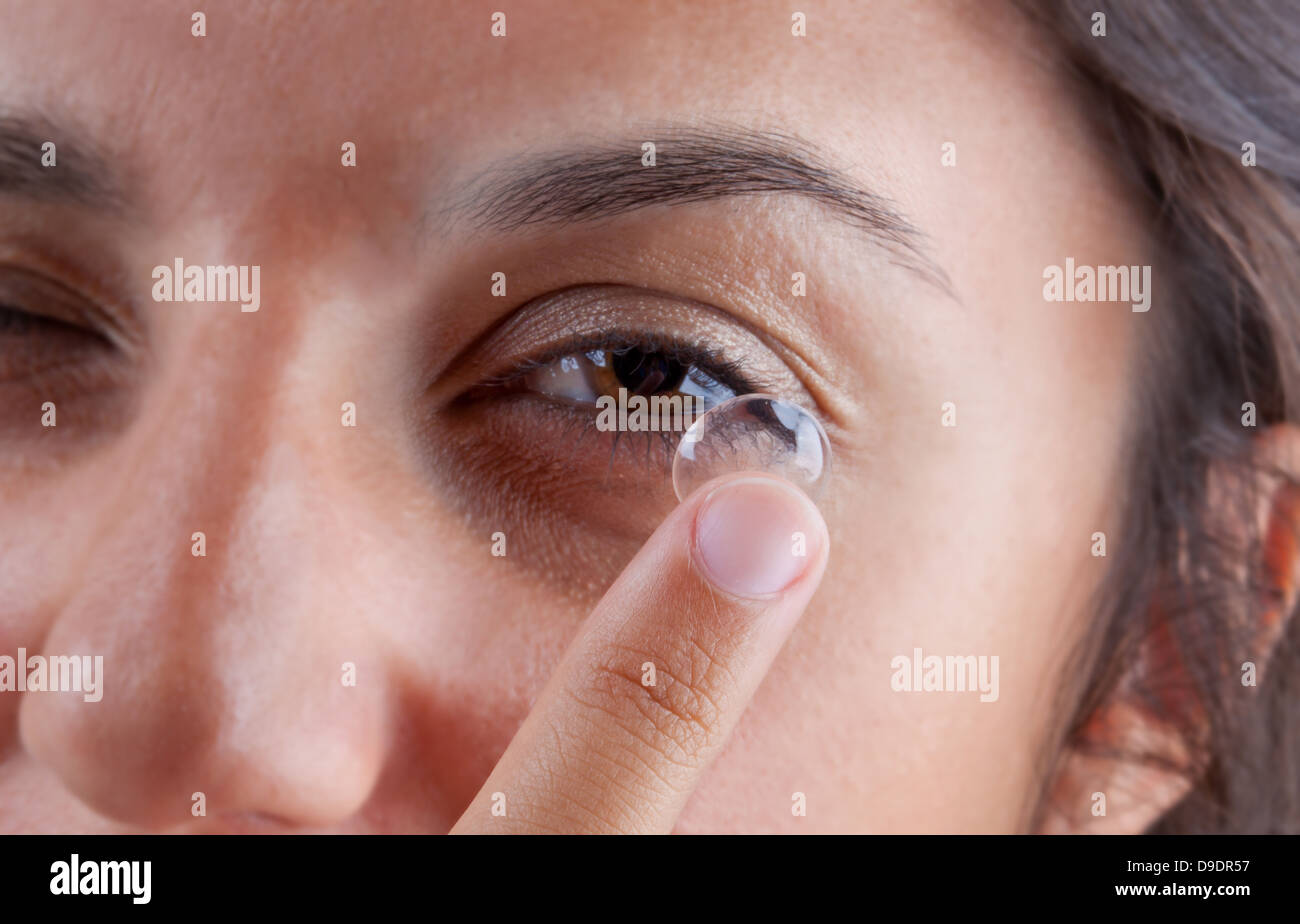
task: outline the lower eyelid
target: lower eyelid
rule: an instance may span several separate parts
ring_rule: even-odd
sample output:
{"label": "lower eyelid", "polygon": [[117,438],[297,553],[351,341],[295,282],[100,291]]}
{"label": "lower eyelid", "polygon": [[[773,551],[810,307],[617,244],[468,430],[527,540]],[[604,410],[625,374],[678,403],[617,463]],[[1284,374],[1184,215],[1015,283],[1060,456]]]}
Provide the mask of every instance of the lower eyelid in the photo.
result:
{"label": "lower eyelid", "polygon": [[562,587],[566,594],[583,593],[589,588],[597,598],[677,502],[672,486],[671,460],[674,449],[645,439],[656,434],[622,434],[611,461],[612,433],[596,432],[591,415],[522,393],[515,396],[485,425],[478,409],[448,409],[432,426],[439,434],[431,459],[436,479],[445,483],[445,495],[459,513],[486,535],[501,529],[510,535],[510,562]]}
{"label": "lower eyelid", "polygon": [[[118,371],[111,352],[113,348],[92,334],[58,331],[51,334],[33,334],[28,337],[7,339],[0,333],[0,384],[28,383],[32,387],[54,388],[61,395],[71,387],[85,390],[85,382],[93,382],[99,388],[108,376]],[[56,344],[30,342],[42,339],[62,341]]]}
{"label": "lower eyelid", "polygon": [[572,509],[574,516],[591,518],[590,501],[604,493],[622,498],[621,503],[650,504],[661,515],[675,501],[671,481],[672,460],[681,434],[651,431],[618,432],[601,430],[596,426],[597,412],[592,405],[567,404],[521,390],[499,398],[494,407],[472,406],[456,408],[433,426],[443,435],[437,446],[445,464],[468,476],[491,480],[491,491],[504,494],[526,494],[538,489],[546,502]]}

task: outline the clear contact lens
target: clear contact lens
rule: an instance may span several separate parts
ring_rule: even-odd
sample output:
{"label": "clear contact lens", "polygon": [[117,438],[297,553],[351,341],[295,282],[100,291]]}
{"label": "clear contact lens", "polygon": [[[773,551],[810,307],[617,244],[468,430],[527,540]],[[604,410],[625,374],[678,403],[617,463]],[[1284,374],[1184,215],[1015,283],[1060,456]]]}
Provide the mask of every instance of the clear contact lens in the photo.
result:
{"label": "clear contact lens", "polygon": [[702,484],[724,474],[748,471],[775,474],[793,483],[816,501],[830,476],[831,450],[824,430],[814,416],[800,407],[770,395],[745,394],[723,402],[699,417],[685,433],[676,450],[673,465],[673,485],[678,499],[683,500]]}

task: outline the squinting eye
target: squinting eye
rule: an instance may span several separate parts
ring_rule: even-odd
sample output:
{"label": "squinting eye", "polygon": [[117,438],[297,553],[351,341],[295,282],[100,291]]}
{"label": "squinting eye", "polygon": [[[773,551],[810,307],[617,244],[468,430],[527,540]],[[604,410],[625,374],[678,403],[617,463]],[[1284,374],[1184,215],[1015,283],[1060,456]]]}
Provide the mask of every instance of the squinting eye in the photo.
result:
{"label": "squinting eye", "polygon": [[595,404],[601,396],[617,397],[620,389],[625,389],[629,395],[657,396],[688,395],[702,399],[706,407],[711,407],[745,391],[724,384],[708,370],[677,351],[644,347],[624,347],[616,349],[589,350],[564,356],[531,369],[522,377],[521,384],[527,389],[553,398],[584,404]]}
{"label": "squinting eye", "polygon": [[135,408],[135,341],[94,298],[46,274],[0,263],[0,478],[13,462],[26,466],[33,460],[73,459],[85,448],[116,433],[130,420]]}
{"label": "squinting eye", "polygon": [[83,319],[89,314],[84,300],[60,285],[31,274],[0,269],[0,384],[23,380],[59,369],[82,368],[89,362],[112,355],[112,344],[109,338],[88,326]]}

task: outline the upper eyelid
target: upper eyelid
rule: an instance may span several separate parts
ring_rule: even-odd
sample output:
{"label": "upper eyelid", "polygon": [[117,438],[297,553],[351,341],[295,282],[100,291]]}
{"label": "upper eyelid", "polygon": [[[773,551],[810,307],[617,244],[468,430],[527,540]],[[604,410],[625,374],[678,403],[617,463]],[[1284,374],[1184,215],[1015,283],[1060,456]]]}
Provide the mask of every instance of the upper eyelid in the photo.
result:
{"label": "upper eyelid", "polygon": [[531,371],[554,363],[566,357],[596,350],[643,349],[647,352],[665,352],[682,362],[697,366],[723,385],[739,392],[762,391],[767,385],[745,370],[741,361],[724,358],[720,352],[702,344],[693,344],[678,338],[666,338],[660,335],[621,330],[616,330],[603,334],[576,338],[570,342],[557,345],[518,363],[508,373],[492,377],[489,384],[503,384],[517,380]]}
{"label": "upper eyelid", "polygon": [[495,324],[446,361],[444,368],[460,371],[440,385],[435,379],[428,388],[448,393],[480,381],[506,364],[496,358],[505,355],[544,355],[551,352],[538,350],[539,343],[557,344],[554,355],[573,350],[572,343],[617,331],[637,342],[670,340],[723,345],[725,352],[746,356],[756,353],[777,358],[781,352],[769,342],[770,337],[747,319],[721,307],[663,289],[610,281],[592,281],[553,288],[521,300]]}
{"label": "upper eyelid", "polygon": [[46,274],[0,262],[0,308],[30,317],[36,323],[43,322],[82,332],[87,336],[101,340],[105,346],[123,348],[122,337],[116,325],[91,297],[77,288]]}
{"label": "upper eyelid", "polygon": [[77,306],[78,322],[93,328],[95,333],[126,356],[135,359],[141,358],[144,352],[145,336],[130,305],[115,297],[113,283],[94,274],[81,271],[73,261],[20,245],[0,245],[0,274],[10,274],[32,281],[27,284],[46,287]]}

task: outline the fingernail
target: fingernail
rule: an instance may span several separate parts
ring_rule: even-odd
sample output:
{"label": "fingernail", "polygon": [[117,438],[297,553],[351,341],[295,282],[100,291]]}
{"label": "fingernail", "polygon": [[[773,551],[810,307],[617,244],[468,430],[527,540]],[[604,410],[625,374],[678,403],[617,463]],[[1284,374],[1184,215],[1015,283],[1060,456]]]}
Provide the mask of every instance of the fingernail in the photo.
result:
{"label": "fingernail", "polygon": [[697,514],[695,526],[695,558],[707,578],[722,591],[742,597],[767,597],[784,590],[797,581],[820,553],[824,526],[819,512],[802,492],[777,477],[747,477],[724,483],[707,496]]}

